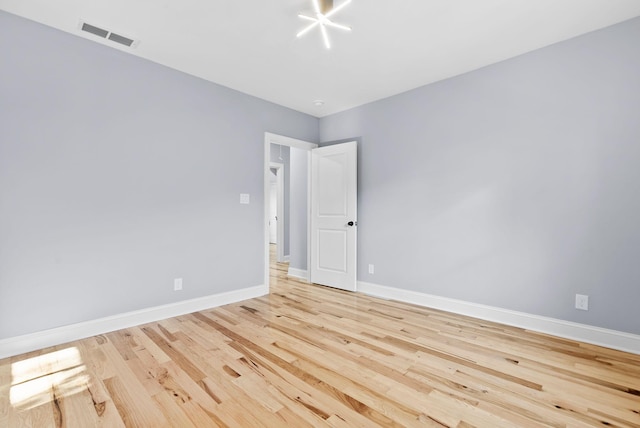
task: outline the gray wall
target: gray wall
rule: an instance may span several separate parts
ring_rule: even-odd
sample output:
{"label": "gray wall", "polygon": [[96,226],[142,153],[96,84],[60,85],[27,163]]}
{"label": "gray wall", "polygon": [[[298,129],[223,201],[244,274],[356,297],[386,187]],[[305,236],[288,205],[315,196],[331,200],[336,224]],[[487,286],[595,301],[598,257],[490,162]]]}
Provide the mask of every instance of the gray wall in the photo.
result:
{"label": "gray wall", "polygon": [[[320,123],[321,142],[360,137],[358,278],[364,281],[640,334],[637,306],[640,296],[640,20],[636,19],[561,43],[489,67],[322,119]],[[590,294],[590,311],[574,310],[574,294]],[[375,263],[375,276],[367,273],[368,263]]]}
{"label": "gray wall", "polygon": [[[290,224],[289,215],[290,195],[290,147],[276,144],[270,144],[270,162],[283,163],[283,204],[284,208],[283,219],[282,218],[283,224],[284,243],[278,243],[284,246],[283,247],[284,255],[287,256],[290,254]],[[279,159],[281,155],[283,159]]]}
{"label": "gray wall", "polygon": [[[263,284],[263,145],[265,131],[316,142],[318,119],[204,81],[121,52],[0,11],[0,231],[0,339],[153,306]],[[172,291],[174,277],[184,277],[184,292]],[[251,205],[239,205],[239,193],[251,193]]]}
{"label": "gray wall", "polygon": [[[637,19],[470,73],[320,120],[322,141],[359,139],[359,280],[631,332],[640,333],[635,307],[640,298],[640,184],[640,127],[637,119],[640,108],[640,20]],[[267,131],[316,142],[318,120],[61,32],[0,12],[0,325],[1,338],[263,283],[263,133]],[[591,295],[590,312],[573,310],[573,297],[578,292]],[[171,291],[174,277],[184,277],[184,292]],[[240,205],[238,193],[251,193],[251,205]],[[376,264],[376,275],[365,273],[368,262]]]}
{"label": "gray wall", "polygon": [[308,157],[309,151],[297,148],[291,147],[290,153],[291,173],[290,221],[291,229],[291,239],[290,246],[291,250],[290,261],[290,267],[302,270],[307,270],[307,259],[308,217],[307,213],[308,207]]}

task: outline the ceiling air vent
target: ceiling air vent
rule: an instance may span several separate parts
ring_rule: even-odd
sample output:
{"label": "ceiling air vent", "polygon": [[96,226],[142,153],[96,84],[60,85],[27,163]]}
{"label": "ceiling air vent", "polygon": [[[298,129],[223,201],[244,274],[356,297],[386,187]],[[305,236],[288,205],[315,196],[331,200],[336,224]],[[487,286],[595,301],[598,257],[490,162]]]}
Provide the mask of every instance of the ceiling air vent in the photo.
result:
{"label": "ceiling air vent", "polygon": [[98,27],[81,21],[79,27],[82,31],[90,33],[101,38],[106,39],[125,46],[135,48],[139,41],[120,35],[109,30]]}
{"label": "ceiling air vent", "polygon": [[82,30],[93,34],[103,38],[106,38],[109,32],[108,31],[91,25],[86,23],[82,23],[82,27],[81,28]]}
{"label": "ceiling air vent", "polygon": [[134,42],[134,40],[125,37],[117,34],[115,33],[110,33],[108,37],[109,40],[122,44],[126,46],[131,47]]}

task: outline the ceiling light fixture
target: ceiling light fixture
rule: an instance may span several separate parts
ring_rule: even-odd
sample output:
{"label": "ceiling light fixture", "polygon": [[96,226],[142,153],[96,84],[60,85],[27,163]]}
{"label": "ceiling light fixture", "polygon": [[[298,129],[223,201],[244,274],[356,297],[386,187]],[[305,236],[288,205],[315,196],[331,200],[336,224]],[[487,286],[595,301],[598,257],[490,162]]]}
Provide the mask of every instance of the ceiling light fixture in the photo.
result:
{"label": "ceiling light fixture", "polygon": [[299,38],[319,25],[325,46],[328,50],[331,47],[328,35],[327,27],[337,28],[346,31],[351,31],[351,27],[333,22],[330,18],[352,1],[350,0],[346,0],[337,7],[333,8],[333,0],[312,0],[316,17],[312,17],[301,13],[298,16],[303,19],[312,22],[295,36]]}

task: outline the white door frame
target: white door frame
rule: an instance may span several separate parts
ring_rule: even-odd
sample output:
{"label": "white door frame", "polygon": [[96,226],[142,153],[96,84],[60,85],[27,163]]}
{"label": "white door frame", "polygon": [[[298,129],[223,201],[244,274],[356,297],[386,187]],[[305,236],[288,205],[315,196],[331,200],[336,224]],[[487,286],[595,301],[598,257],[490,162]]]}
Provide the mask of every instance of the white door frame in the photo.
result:
{"label": "white door frame", "polygon": [[[272,143],[306,150],[309,152],[308,161],[308,169],[310,173],[310,150],[319,146],[317,144],[281,135],[265,132],[264,139],[264,173],[263,175],[264,187],[263,191],[264,195],[263,234],[264,244],[264,284],[268,286],[270,274],[269,253],[269,218],[270,212],[269,208],[270,204],[270,182],[269,178],[270,170],[270,146]],[[307,227],[307,266],[310,267],[310,228]],[[310,223],[310,190],[308,188],[307,215],[307,226]],[[310,187],[310,179],[307,185]]]}
{"label": "white door frame", "polygon": [[[277,220],[276,224],[277,226],[276,253],[278,262],[285,262],[284,251],[284,176],[284,163],[270,162],[269,169],[275,169],[276,173],[277,205],[276,210]],[[269,218],[270,216],[270,210],[269,212]]]}

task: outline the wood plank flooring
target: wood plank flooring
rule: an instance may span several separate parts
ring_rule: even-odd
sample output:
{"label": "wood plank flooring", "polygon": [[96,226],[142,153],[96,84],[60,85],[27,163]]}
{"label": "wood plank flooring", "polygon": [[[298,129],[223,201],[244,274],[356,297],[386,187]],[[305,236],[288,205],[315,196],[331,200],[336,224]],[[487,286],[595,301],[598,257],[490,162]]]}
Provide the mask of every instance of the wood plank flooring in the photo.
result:
{"label": "wood plank flooring", "polygon": [[630,354],[411,305],[306,284],[286,277],[286,265],[272,263],[272,289],[268,296],[118,331],[0,361],[0,427],[317,427],[539,427],[640,427],[640,356]]}

